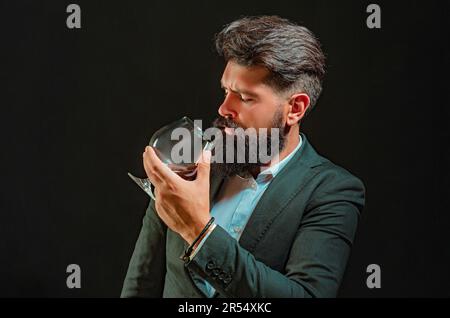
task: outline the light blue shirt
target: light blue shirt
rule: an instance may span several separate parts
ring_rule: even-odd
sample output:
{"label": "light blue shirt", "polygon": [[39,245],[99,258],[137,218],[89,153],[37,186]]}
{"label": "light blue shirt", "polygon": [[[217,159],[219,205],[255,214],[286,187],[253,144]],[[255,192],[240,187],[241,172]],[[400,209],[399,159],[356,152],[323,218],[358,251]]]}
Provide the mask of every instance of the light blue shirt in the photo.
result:
{"label": "light blue shirt", "polygon": [[[227,178],[218,193],[210,213],[215,219],[215,224],[220,226],[230,234],[234,238],[238,241],[257,204],[270,183],[284,166],[289,162],[296,152],[300,149],[302,143],[302,139],[300,135],[300,141],[294,150],[286,157],[282,160],[258,174],[256,180],[250,174],[244,178],[237,175]],[[203,280],[201,282],[204,286],[203,290],[208,297],[213,297],[215,290],[207,281]],[[193,259],[211,232],[202,239],[191,258]]]}

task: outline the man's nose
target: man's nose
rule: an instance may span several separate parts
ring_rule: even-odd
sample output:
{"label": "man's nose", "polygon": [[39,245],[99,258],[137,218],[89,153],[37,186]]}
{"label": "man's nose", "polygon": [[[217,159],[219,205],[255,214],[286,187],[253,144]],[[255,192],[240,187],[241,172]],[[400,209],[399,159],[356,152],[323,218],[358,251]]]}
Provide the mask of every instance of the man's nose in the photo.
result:
{"label": "man's nose", "polygon": [[237,115],[237,111],[235,107],[232,105],[234,104],[230,99],[231,96],[229,95],[225,97],[225,99],[221,105],[218,110],[218,113],[223,117],[228,117],[231,119],[235,118]]}

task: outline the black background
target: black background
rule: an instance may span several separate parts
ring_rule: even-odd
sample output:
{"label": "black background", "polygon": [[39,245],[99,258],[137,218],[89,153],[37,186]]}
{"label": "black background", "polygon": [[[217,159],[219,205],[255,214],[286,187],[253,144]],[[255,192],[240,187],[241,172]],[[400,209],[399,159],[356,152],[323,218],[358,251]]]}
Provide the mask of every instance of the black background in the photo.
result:
{"label": "black background", "polygon": [[[382,29],[367,29],[367,1],[117,1],[8,1],[0,2],[1,57],[0,252],[0,297],[118,297],[148,199],[127,176],[128,170],[144,176],[141,154],[152,133],[159,127],[184,115],[209,122],[215,117],[223,95],[219,84],[223,63],[213,50],[213,37],[224,25],[243,15],[276,14],[306,25],[320,38],[327,56],[328,70],[323,93],[316,108],[305,121],[302,129],[319,152],[363,179],[367,189],[367,201],[340,294],[341,297],[390,297],[449,296],[450,269],[449,224],[449,103],[447,83],[449,63],[449,1],[376,1],[382,9]],[[79,263],[82,273],[82,289],[66,288],[66,266]],[[66,7],[71,2],[81,5],[81,29],[68,29]],[[366,266],[379,263],[381,270],[381,289],[367,289]]]}

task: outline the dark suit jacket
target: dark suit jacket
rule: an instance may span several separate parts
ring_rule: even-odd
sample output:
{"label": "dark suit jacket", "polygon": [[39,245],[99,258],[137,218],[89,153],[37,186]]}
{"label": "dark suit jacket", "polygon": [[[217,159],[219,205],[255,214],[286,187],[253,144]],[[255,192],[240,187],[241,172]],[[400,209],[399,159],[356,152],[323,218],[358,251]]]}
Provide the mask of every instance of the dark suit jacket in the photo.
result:
{"label": "dark suit jacket", "polygon": [[[193,259],[186,265],[180,258],[188,244],[178,234],[168,229],[156,214],[153,200],[149,205],[143,220],[143,224],[127,271],[121,297],[206,297],[197,284],[200,278],[206,279],[216,290],[217,297],[335,297],[344,272],[354,238],[360,213],[363,207],[365,190],[361,181],[342,168],[317,154],[317,153],[302,133],[303,143],[299,150],[273,180],[259,201],[239,241],[234,240],[220,225],[215,228]],[[223,177],[211,176],[211,194],[212,199],[223,181]]]}

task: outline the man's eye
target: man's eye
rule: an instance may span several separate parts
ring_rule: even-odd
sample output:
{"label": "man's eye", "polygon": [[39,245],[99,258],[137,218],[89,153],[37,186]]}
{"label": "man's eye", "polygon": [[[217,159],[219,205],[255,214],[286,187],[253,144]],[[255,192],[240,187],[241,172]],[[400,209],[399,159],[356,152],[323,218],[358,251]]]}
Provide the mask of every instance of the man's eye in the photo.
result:
{"label": "man's eye", "polygon": [[246,99],[241,96],[240,99],[242,101],[245,103],[247,103],[253,101],[253,99],[249,98],[250,99]]}

